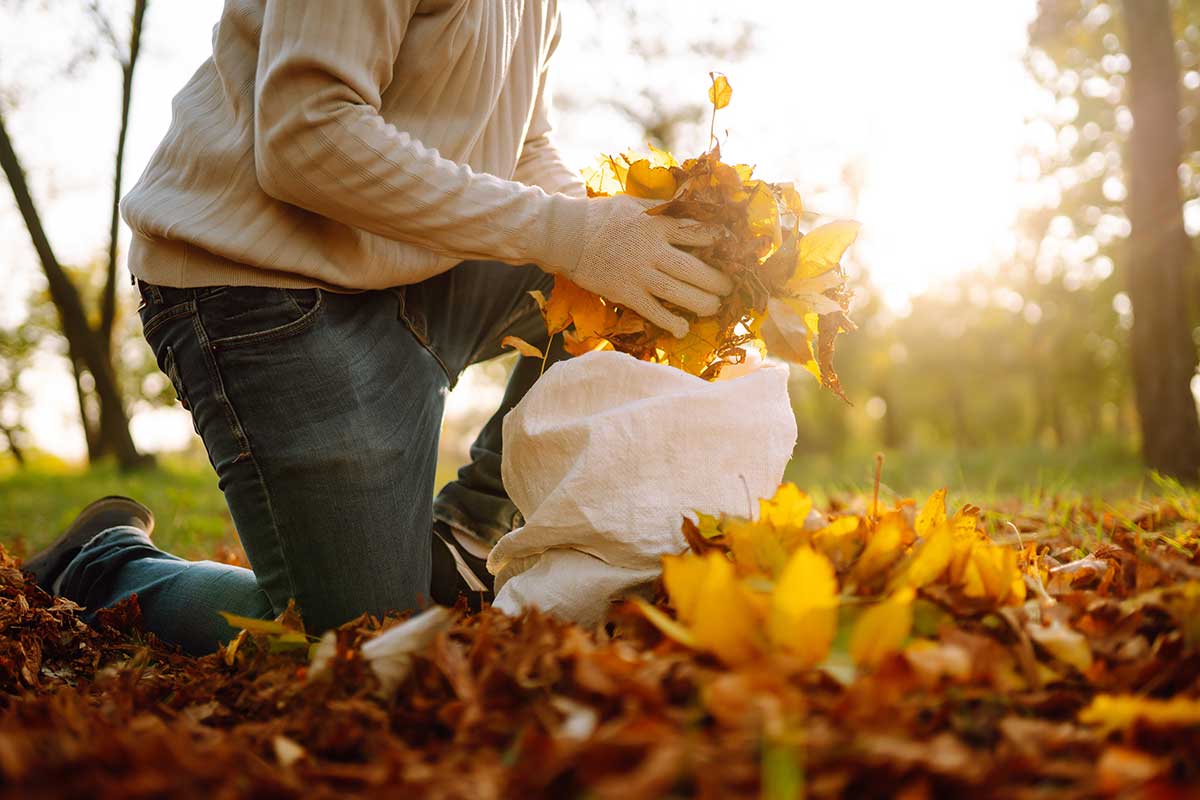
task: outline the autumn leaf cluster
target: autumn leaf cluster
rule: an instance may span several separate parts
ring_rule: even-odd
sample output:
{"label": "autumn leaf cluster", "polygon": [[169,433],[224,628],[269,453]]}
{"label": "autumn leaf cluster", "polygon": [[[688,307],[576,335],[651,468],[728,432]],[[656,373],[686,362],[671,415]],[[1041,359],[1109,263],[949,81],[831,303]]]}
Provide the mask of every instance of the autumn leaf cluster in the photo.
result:
{"label": "autumn leaf cluster", "polygon": [[667,634],[684,645],[711,652],[731,667],[778,655],[783,668],[813,668],[825,662],[841,624],[847,628],[850,654],[857,665],[871,668],[909,641],[913,624],[913,603],[920,590],[935,590],[981,611],[1020,603],[1026,599],[1025,575],[1020,566],[1033,558],[1032,552],[994,545],[979,528],[979,509],[968,505],[948,518],[945,489],[934,493],[918,514],[908,503],[879,515],[845,515],[828,518],[814,512],[812,499],[793,485],[785,484],[772,499],[760,501],[759,519],[699,515],[699,524],[686,519],[682,530],[692,549],[689,553],[664,559],[663,581],[676,620],[643,602],[641,610]]}
{"label": "autumn leaf cluster", "polygon": [[[854,328],[847,314],[850,298],[840,260],[857,235],[857,222],[835,221],[802,234],[803,201],[792,184],[756,180],[753,166],[722,162],[719,144],[709,151],[680,163],[670,153],[651,146],[648,156],[630,153],[602,157],[595,168],[585,172],[589,196],[625,195],[658,202],[645,213],[694,220],[720,232],[712,245],[687,248],[692,254],[731,277],[735,287],[714,316],[702,317],[672,306],[672,311],[687,319],[691,328],[680,340],[626,308],[616,305],[558,276],[549,298],[534,293],[551,335],[562,333],[567,351],[576,355],[599,349],[614,349],[646,361],[667,364],[707,379],[716,378],[725,365],[743,362],[748,347],[766,353],[765,336],[771,337],[775,355],[806,366],[824,385],[843,397],[833,362],[835,337]],[[715,111],[728,103],[732,92],[724,76],[715,76],[709,97]]]}
{"label": "autumn leaf cluster", "polygon": [[840,497],[819,510],[801,490],[787,486],[761,505],[756,519],[699,517],[684,528],[689,552],[667,560],[656,605],[617,604],[604,629],[585,630],[534,611],[512,618],[497,611],[433,608],[410,617],[358,618],[318,640],[304,633],[293,609],[274,622],[228,617],[244,630],[222,651],[200,659],[183,656],[142,631],[135,598],[83,624],[78,605],[37,588],[0,547],[0,797],[372,797],[395,794],[436,797],[757,798],[1002,797],[1006,798],[1195,797],[1200,778],[1200,496],[1171,485],[1155,500],[948,509],[943,491],[923,503]]}

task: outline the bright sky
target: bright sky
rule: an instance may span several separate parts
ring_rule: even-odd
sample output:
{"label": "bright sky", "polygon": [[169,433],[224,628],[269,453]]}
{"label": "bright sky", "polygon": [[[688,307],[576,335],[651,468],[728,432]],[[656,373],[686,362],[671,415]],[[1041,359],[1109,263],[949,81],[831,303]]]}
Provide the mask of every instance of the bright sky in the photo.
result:
{"label": "bright sky", "polygon": [[[959,0],[911,0],[905,4],[866,0],[771,0],[750,4],[699,0],[656,4],[637,18],[670,33],[669,57],[633,68],[620,55],[631,34],[627,16],[604,4],[562,0],[565,34],[553,68],[558,93],[578,100],[572,113],[558,115],[559,142],[568,161],[583,168],[599,154],[639,146],[638,130],[614,111],[585,102],[617,88],[633,96],[643,84],[703,102],[710,68],[726,72],[734,89],[732,104],[717,117],[727,159],[757,164],[760,178],[795,181],[809,207],[833,216],[855,215],[864,231],[853,252],[892,307],[902,309],[909,298],[959,271],[994,264],[1012,250],[1011,225],[1023,197],[1018,152],[1026,136],[1024,119],[1044,102],[1026,75],[1021,61],[1036,0],[964,3]],[[118,71],[105,54],[70,79],[58,74],[66,52],[82,38],[76,16],[26,3],[24,14],[0,28],[0,87],[27,85],[10,117],[11,132],[26,163],[60,260],[70,263],[94,258],[105,246],[109,176],[119,94]],[[170,121],[170,99],[210,51],[211,28],[219,16],[221,0],[157,1],[149,7],[143,57],[137,77],[125,185],[134,182]],[[29,421],[39,446],[72,458],[83,452],[70,380],[58,360],[45,362],[29,376],[37,406]],[[40,274],[25,232],[6,187],[0,193],[0,268],[7,278],[0,296],[0,325],[21,318],[27,286],[40,285]],[[687,41],[748,15],[757,23],[752,52],[725,64],[688,52]],[[134,434],[142,446],[180,446],[193,434],[183,412],[165,411],[135,419]],[[856,212],[843,186],[843,169],[850,163],[861,172],[862,188]],[[703,144],[707,125],[674,145],[684,157]],[[451,411],[471,403],[467,392],[456,392]]]}

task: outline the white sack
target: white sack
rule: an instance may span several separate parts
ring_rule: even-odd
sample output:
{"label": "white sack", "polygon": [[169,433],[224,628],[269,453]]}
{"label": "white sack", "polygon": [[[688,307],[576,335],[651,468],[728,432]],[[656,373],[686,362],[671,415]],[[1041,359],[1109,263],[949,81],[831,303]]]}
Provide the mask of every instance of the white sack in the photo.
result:
{"label": "white sack", "polygon": [[680,528],[683,515],[695,511],[744,515],[757,513],[757,499],[774,495],[796,441],[796,426],[787,391],[787,368],[771,364],[732,379],[710,383],[671,367],[643,362],[606,350],[567,360],[553,365],[504,420],[502,474],[508,493],[526,520],[524,525],[501,538],[488,559],[488,568],[496,577],[495,607],[512,615],[531,605],[587,626],[601,621],[609,601],[653,580],[660,573],[660,557],[687,549]]}

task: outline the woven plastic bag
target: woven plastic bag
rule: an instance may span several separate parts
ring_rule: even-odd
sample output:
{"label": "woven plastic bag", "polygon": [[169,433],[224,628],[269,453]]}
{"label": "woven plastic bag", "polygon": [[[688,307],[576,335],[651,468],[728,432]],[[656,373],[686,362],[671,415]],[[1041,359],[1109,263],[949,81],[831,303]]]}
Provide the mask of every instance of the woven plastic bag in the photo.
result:
{"label": "woven plastic bag", "polygon": [[607,351],[591,353],[553,365],[504,420],[502,474],[508,493],[524,517],[524,525],[501,538],[491,553],[487,567],[496,577],[495,607],[511,615],[531,606],[590,627],[602,620],[610,601],[650,584],[660,573],[660,557],[687,549],[680,530],[683,515],[694,513],[755,515],[758,498],[773,496],[795,445],[796,426],[787,391],[788,368],[769,363],[727,379],[708,382],[668,366],[642,362],[623,354]]}

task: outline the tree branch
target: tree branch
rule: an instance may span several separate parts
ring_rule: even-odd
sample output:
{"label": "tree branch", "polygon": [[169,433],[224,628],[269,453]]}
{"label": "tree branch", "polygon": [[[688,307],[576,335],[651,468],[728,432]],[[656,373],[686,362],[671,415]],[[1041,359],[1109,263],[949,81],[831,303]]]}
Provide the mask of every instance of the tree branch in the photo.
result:
{"label": "tree branch", "polygon": [[117,254],[120,219],[120,207],[125,149],[130,115],[133,79],[140,51],[144,17],[149,0],[135,0],[132,18],[129,50],[126,58],[122,60],[122,105],[115,159],[115,169],[111,207],[105,285],[102,295],[99,333],[106,352],[110,352],[116,314]]}

